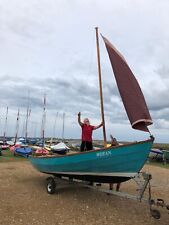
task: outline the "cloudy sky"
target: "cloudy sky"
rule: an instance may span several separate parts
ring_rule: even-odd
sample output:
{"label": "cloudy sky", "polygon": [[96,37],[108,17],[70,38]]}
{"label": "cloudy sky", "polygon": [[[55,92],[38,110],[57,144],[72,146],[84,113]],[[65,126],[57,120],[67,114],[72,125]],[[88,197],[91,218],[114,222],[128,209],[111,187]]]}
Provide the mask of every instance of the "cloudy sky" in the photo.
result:
{"label": "cloudy sky", "polygon": [[[95,35],[95,26],[99,27],[101,33],[111,41],[125,57],[141,87],[148,105],[154,123],[150,128],[151,132],[155,137],[157,142],[169,142],[169,66],[168,62],[169,58],[169,0],[126,0],[120,1],[114,0],[30,0],[0,0],[0,97],[0,136],[4,131],[5,115],[7,106],[9,107],[7,133],[14,136],[16,128],[16,118],[18,107],[21,113],[20,120],[19,135],[24,135],[26,109],[29,103],[31,110],[31,115],[29,123],[29,136],[39,136],[43,110],[43,97],[45,92],[47,101],[46,128],[46,136],[62,137],[63,113],[65,113],[65,121],[64,138],[80,138],[81,130],[77,123],[77,113],[81,110],[82,118],[89,117],[92,124],[97,125],[101,122],[98,78],[97,69]],[[149,134],[131,129],[118,92],[106,50],[102,40],[100,38],[100,44],[105,114],[107,137],[112,133],[119,140],[141,140],[147,138]],[[102,139],[102,129],[94,131],[94,138]],[[54,125],[56,120],[56,130]]]}

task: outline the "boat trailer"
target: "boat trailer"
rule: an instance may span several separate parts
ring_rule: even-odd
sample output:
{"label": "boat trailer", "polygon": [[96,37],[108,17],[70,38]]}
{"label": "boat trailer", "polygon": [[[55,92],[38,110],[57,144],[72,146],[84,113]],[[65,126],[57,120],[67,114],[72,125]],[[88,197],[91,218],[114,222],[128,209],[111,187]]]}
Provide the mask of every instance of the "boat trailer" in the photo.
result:
{"label": "boat trailer", "polygon": [[[136,195],[132,194],[124,193],[125,192],[111,190],[104,188],[100,187],[103,185],[100,183],[92,183],[87,181],[83,181],[75,179],[57,175],[48,177],[46,180],[47,182],[46,187],[47,193],[52,194],[56,193],[56,188],[57,186],[62,187],[64,187],[68,185],[73,185],[75,184],[80,186],[85,187],[103,192],[109,195],[114,195],[134,200],[137,200],[141,202],[146,202],[149,206],[150,214],[153,218],[157,219],[161,219],[161,214],[159,210],[157,209],[158,208],[160,207],[169,210],[169,204],[166,204],[164,200],[160,198],[156,200],[152,199],[151,186],[150,182],[152,178],[152,175],[148,173],[143,172],[139,172],[136,176],[132,178],[135,182],[137,186],[137,190],[136,188],[137,193]],[[148,189],[148,197],[144,198],[144,194],[147,189]],[[157,208],[154,209],[155,205]]]}

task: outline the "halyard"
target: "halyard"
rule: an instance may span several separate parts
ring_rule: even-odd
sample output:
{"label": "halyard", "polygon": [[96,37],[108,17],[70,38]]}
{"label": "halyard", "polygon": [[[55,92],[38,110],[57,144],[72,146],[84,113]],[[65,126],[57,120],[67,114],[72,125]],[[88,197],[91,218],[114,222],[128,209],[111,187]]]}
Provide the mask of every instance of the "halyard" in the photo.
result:
{"label": "halyard", "polygon": [[[7,225],[70,225],[77,224],[81,225],[85,224],[92,225],[98,224],[121,225],[143,225],[154,224],[167,225],[169,218],[169,211],[159,208],[161,215],[161,220],[156,220],[149,215],[149,208],[146,203],[140,202],[102,193],[96,190],[92,190],[85,187],[80,187],[76,185],[67,187],[57,190],[56,194],[50,195],[46,193],[46,179],[47,175],[37,172],[27,160],[15,161],[10,160],[10,162],[0,162],[0,225]],[[169,204],[169,169],[148,165],[146,165],[142,170],[151,173],[153,178],[151,182],[152,186],[152,192],[153,198],[162,198]],[[135,189],[134,182],[122,183],[121,191],[133,192]]]}

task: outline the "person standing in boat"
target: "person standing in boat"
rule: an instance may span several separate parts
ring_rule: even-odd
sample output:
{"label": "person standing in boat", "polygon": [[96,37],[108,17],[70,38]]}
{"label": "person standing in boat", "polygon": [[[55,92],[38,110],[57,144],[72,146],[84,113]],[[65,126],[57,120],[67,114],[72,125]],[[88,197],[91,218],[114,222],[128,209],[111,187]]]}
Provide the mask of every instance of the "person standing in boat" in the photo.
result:
{"label": "person standing in boat", "polygon": [[85,118],[82,124],[81,119],[81,112],[79,112],[78,115],[78,122],[82,129],[82,140],[81,144],[80,151],[88,151],[93,149],[92,138],[92,134],[94,129],[95,130],[103,126],[103,123],[99,124],[101,125],[95,126],[90,125],[90,122],[88,118]]}

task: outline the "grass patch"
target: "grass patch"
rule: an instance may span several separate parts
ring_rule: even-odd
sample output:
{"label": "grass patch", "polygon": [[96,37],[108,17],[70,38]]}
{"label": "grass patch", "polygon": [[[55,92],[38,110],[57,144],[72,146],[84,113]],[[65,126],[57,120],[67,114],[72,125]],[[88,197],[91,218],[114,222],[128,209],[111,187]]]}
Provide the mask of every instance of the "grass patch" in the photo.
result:
{"label": "grass patch", "polygon": [[13,152],[12,152],[9,150],[3,150],[2,152],[2,156],[0,156],[0,162],[10,162],[21,161],[25,161],[28,159],[21,156],[14,156]]}
{"label": "grass patch", "polygon": [[162,162],[153,161],[149,161],[148,163],[147,161],[147,165],[150,165],[159,167],[169,169],[169,163],[165,163],[165,164]]}
{"label": "grass patch", "polygon": [[154,143],[153,146],[153,148],[155,148],[163,150],[169,150],[169,144],[159,143]]}

